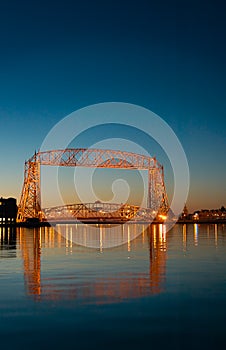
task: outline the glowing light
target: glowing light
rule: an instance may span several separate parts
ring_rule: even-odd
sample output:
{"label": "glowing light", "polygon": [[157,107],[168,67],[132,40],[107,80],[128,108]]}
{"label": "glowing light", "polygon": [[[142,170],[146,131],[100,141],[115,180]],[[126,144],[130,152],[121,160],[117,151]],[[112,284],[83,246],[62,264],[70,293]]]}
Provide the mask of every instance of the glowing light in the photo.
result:
{"label": "glowing light", "polygon": [[102,227],[100,227],[100,252],[104,251],[103,250],[103,236]]}
{"label": "glowing light", "polygon": [[215,224],[214,227],[215,241],[215,245],[217,248],[218,238],[218,231],[217,224]]}
{"label": "glowing light", "polygon": [[158,215],[159,218],[165,221],[167,218],[167,216],[165,215]]}
{"label": "glowing light", "polygon": [[128,225],[128,244],[127,249],[129,253],[131,249],[130,240],[130,228]]}
{"label": "glowing light", "polygon": [[199,218],[199,214],[197,213],[196,212],[193,216],[194,221],[195,220],[198,220]]}
{"label": "glowing light", "polygon": [[154,247],[156,250],[156,227],[154,224],[153,229],[153,235]]}
{"label": "glowing light", "polygon": [[187,240],[187,227],[185,223],[183,226],[183,246],[184,252],[186,250]]}
{"label": "glowing light", "polygon": [[196,247],[198,244],[198,224],[194,224],[194,241]]}

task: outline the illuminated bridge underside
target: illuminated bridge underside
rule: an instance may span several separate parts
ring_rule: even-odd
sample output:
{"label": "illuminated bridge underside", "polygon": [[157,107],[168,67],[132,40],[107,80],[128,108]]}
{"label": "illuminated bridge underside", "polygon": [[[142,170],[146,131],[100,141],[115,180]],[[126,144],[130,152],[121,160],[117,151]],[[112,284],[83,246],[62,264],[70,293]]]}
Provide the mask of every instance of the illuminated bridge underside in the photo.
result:
{"label": "illuminated bridge underside", "polygon": [[[154,157],[150,157],[133,153],[113,150],[93,149],[81,149],[76,149],[54,150],[35,153],[29,160],[25,162],[24,181],[18,211],[17,221],[23,221],[32,218],[44,219],[50,209],[42,210],[41,206],[40,173],[41,165],[54,166],[62,166],[73,167],[78,166],[83,167],[106,168],[112,168],[136,170],[148,170],[148,200],[147,207],[162,214],[166,213],[169,209],[167,197],[165,189],[163,167]],[[84,215],[90,211],[85,209]],[[89,215],[94,215],[91,210]],[[75,209],[75,212],[81,209]],[[74,209],[69,209],[73,211]]]}
{"label": "illuminated bridge underside", "polygon": [[135,206],[126,204],[123,205],[110,203],[103,203],[97,202],[95,203],[87,203],[73,204],[43,209],[43,213],[48,221],[68,221],[76,219],[83,221],[95,220],[110,221],[124,221],[131,220],[135,221],[148,220],[152,220],[156,217],[156,212],[151,209],[147,208],[140,208],[139,206]]}

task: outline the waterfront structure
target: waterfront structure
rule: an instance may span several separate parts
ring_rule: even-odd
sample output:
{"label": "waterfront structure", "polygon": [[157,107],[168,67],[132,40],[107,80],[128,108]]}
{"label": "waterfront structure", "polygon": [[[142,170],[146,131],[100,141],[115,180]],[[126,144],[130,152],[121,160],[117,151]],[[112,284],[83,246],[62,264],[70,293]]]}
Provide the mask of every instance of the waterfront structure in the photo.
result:
{"label": "waterfront structure", "polygon": [[187,219],[188,217],[188,210],[186,205],[185,203],[184,208],[181,214],[180,219]]}
{"label": "waterfront structure", "polygon": [[75,219],[86,223],[93,222],[107,223],[114,222],[125,222],[130,221],[137,222],[148,221],[152,222],[155,218],[160,222],[164,222],[167,216],[160,214],[157,215],[156,211],[149,208],[142,208],[138,206],[126,204],[109,203],[105,203],[98,201],[94,203],[83,203],[71,204],[42,209],[42,213],[44,217],[48,222],[55,221],[60,221],[69,222]]}
{"label": "waterfront structure", "polygon": [[226,210],[223,206],[219,209],[210,209],[212,210],[207,209],[203,209],[196,211],[191,215],[191,219],[192,219],[196,221],[211,221],[216,220],[214,221],[226,220]]}
{"label": "waterfront structure", "polygon": [[16,199],[14,198],[5,198],[1,197],[0,200],[0,225],[9,225],[14,224],[16,223],[17,211],[17,206]]}
{"label": "waterfront structure", "polygon": [[147,208],[151,209],[155,215],[160,214],[165,216],[169,209],[168,201],[165,187],[163,166],[156,160],[156,158],[129,152],[111,150],[95,149],[88,149],[81,148],[75,149],[54,150],[35,153],[29,160],[25,162],[24,181],[19,206],[17,218],[18,222],[25,222],[29,220],[45,220],[45,214],[41,207],[40,172],[41,165],[56,166],[77,167],[75,166],[94,168],[107,168],[135,170],[147,170],[148,174],[148,191]]}

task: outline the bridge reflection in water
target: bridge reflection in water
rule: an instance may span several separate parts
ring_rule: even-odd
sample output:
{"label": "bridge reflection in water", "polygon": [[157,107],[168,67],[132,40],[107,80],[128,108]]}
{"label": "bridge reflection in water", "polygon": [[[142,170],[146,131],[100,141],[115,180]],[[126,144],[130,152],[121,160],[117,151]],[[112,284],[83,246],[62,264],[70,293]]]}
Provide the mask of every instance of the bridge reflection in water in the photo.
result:
{"label": "bridge reflection in water", "polygon": [[[62,230],[64,229],[68,232],[65,238],[60,234],[54,231],[54,227],[46,228],[35,228],[32,235],[31,230],[18,229],[17,238],[22,254],[24,266],[24,277],[26,293],[32,296],[37,300],[84,299],[95,299],[97,303],[106,303],[145,296],[162,292],[164,289],[166,269],[166,253],[167,249],[166,230],[166,226],[162,224],[154,224],[143,230],[142,234],[133,241],[130,241],[130,231],[138,229],[137,225],[120,225],[115,227],[114,236],[121,236],[123,227],[124,233],[129,238],[125,245],[111,249],[106,251],[106,255],[113,252],[114,258],[122,256],[125,252],[129,255],[141,251],[146,247],[145,251],[149,256],[146,268],[138,270],[136,264],[129,270],[123,266],[119,266],[119,270],[115,274],[114,267],[115,262],[113,259],[107,262],[113,265],[113,271],[108,272],[96,271],[96,278],[92,277],[93,268],[87,270],[80,266],[84,265],[84,260],[92,253],[94,254],[92,259],[85,263],[86,269],[88,264],[96,263],[97,257],[97,253],[102,251],[101,242],[101,236],[105,234],[105,229],[104,225],[99,225],[99,249],[95,251],[88,248],[75,245],[70,239],[70,233],[75,225],[62,225]],[[56,267],[52,267],[53,275],[48,272],[48,276],[45,276],[45,263],[51,264],[51,259],[48,257],[53,254],[55,249],[65,250],[59,257],[59,262]],[[66,255],[72,256],[82,252],[80,264],[78,258],[72,267],[68,265],[68,260],[65,260]],[[84,236],[89,234],[89,226],[83,226]],[[41,273],[41,254],[43,254],[43,264],[44,274]],[[84,280],[83,272],[86,275]],[[98,269],[102,266],[98,264]],[[106,267],[102,265],[103,270]],[[105,264],[105,260],[101,263]]]}

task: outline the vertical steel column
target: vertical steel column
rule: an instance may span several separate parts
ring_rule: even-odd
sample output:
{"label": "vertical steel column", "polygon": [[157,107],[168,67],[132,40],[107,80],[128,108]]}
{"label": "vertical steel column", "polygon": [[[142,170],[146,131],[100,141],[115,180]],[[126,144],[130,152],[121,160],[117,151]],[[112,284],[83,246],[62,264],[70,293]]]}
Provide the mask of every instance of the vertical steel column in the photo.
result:
{"label": "vertical steel column", "polygon": [[156,196],[155,192],[156,186],[156,158],[153,158],[153,160],[154,164],[148,168],[148,190],[147,207],[150,208],[156,211]]}
{"label": "vertical steel column", "polygon": [[17,221],[22,222],[26,221],[26,219],[30,218],[34,218],[41,219],[41,202],[40,179],[40,161],[35,153],[34,157],[30,161],[25,162],[24,181],[20,202],[18,210]]}
{"label": "vertical steel column", "polygon": [[33,166],[34,166],[33,173],[34,190],[33,195],[33,206],[34,218],[41,218],[41,199],[40,180],[40,162],[37,156],[36,152],[35,151]]}

